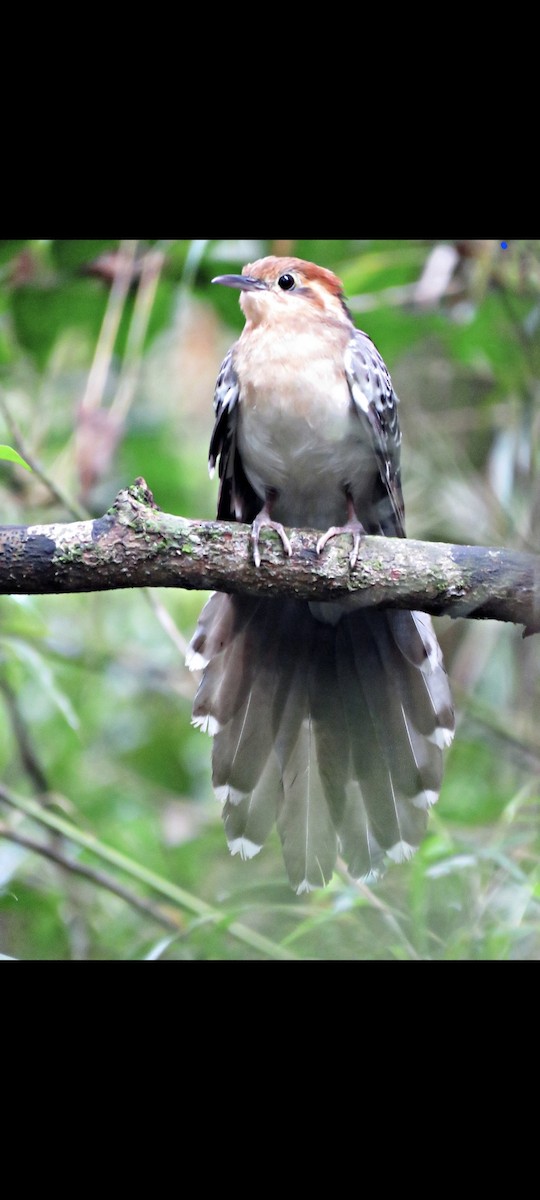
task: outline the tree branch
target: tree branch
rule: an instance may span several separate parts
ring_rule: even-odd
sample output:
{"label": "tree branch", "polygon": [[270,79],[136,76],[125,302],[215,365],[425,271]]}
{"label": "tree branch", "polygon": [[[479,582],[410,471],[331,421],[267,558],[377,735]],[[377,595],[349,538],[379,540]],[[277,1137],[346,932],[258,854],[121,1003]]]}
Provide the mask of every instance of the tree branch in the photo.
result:
{"label": "tree branch", "polygon": [[354,595],[365,606],[416,609],[434,614],[491,619],[523,624],[526,634],[540,631],[540,556],[499,548],[479,547],[370,536],[363,543],[355,569],[349,567],[350,538],[342,535],[331,541],[320,557],[316,554],[317,531],[290,530],[293,554],[288,559],[273,531],[263,531],[261,542],[262,561],[259,570],[254,567],[248,527],[237,523],[192,521],[160,511],[143,479],[137,479],[132,487],[121,491],[109,511],[101,518],[64,524],[0,527],[0,593],[33,594],[85,592],[149,586],[221,591],[273,597],[285,594],[299,599],[334,600]]}

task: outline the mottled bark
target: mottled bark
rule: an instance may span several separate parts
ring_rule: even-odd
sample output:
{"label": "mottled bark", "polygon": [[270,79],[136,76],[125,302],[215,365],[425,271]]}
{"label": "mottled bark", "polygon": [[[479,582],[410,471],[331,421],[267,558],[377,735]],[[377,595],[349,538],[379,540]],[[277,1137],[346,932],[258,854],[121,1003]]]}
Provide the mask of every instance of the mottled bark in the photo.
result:
{"label": "mottled bark", "polygon": [[316,555],[317,532],[306,530],[289,531],[293,554],[288,558],[274,532],[263,530],[260,541],[261,567],[254,568],[249,527],[233,523],[193,521],[167,514],[157,508],[143,479],[138,479],[132,487],[121,491],[110,510],[99,519],[63,524],[0,527],[0,593],[29,594],[85,592],[147,586],[171,587],[317,599],[335,599],[354,594],[367,606],[420,609],[428,613],[501,620],[525,625],[527,633],[540,631],[540,557],[502,548],[455,545],[368,536],[363,543],[355,569],[349,568],[350,537],[342,535],[329,542],[321,556]]}

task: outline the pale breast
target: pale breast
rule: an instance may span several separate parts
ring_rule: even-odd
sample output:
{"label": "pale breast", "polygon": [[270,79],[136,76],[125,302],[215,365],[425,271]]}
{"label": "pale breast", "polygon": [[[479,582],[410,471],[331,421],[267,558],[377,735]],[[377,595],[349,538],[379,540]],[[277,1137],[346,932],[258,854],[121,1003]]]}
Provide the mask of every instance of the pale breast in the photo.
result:
{"label": "pale breast", "polygon": [[247,353],[238,357],[236,364],[240,386],[240,402],[238,444],[245,471],[252,485],[263,501],[269,489],[278,493],[271,514],[285,524],[325,529],[331,524],[340,524],[346,520],[345,489],[353,485],[357,494],[372,467],[372,452],[367,428],[354,411],[342,362],[344,354],[331,342],[326,348],[329,352],[321,354],[321,339],[310,334],[258,340],[251,331]]}

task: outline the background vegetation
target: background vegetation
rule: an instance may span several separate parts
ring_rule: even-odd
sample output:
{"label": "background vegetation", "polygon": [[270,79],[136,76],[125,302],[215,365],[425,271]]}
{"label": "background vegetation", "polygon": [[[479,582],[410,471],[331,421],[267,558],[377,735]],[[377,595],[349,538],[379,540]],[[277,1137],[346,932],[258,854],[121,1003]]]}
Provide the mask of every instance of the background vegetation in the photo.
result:
{"label": "background vegetation", "polygon": [[[0,597],[0,955],[22,959],[249,959],[275,957],[315,959],[533,959],[540,958],[539,639],[494,622],[437,620],[457,705],[458,731],[448,757],[444,786],[424,843],[412,862],[393,868],[375,889],[337,874],[327,890],[296,898],[286,882],[277,835],[250,864],[230,858],[210,780],[210,741],[189,725],[195,683],[182,658],[205,595],[164,589],[68,596]],[[211,287],[211,277],[267,253],[292,253],[330,267],[341,276],[357,323],[374,338],[391,371],[401,404],[407,530],[414,537],[539,551],[540,242],[271,241],[0,241],[0,442],[14,447],[34,469],[0,461],[1,524],[62,522],[107,510],[118,490],[142,474],[162,509],[190,517],[214,518],[217,491],[206,470],[214,383],[223,355],[243,325],[236,292]]]}

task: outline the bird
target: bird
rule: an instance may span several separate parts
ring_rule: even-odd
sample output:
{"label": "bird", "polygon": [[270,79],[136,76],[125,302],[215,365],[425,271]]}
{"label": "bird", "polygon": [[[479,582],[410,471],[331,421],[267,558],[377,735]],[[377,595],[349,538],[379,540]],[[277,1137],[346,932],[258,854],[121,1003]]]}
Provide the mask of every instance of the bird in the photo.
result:
{"label": "bird", "polygon": [[[289,882],[298,895],[329,884],[339,862],[353,880],[379,881],[391,863],[407,861],[421,843],[442,784],[445,751],[452,741],[455,723],[451,689],[431,617],[421,612],[359,607],[358,597],[320,601],[214,593],[202,610],[185,659],[191,670],[202,673],[193,704],[192,723],[213,737],[212,779],[231,853],[247,861],[259,853],[276,825]],[[292,552],[287,528],[313,529],[319,534],[315,554],[322,555],[329,540],[343,534],[350,538],[350,570],[354,570],[365,534],[406,537],[400,466],[401,435],[397,397],[386,364],[370,337],[355,326],[340,279],[331,270],[300,258],[269,255],[244,266],[240,274],[218,275],[211,282],[239,290],[245,327],[222,361],[214,393],[215,420],[209,447],[209,471],[219,470],[217,519],[249,524],[255,569],[261,566],[260,531],[273,529],[287,556]]]}

